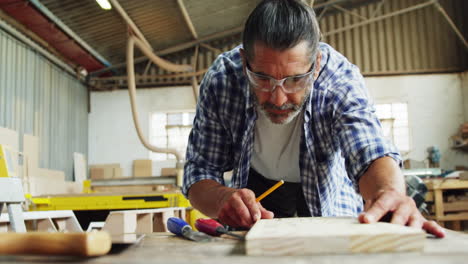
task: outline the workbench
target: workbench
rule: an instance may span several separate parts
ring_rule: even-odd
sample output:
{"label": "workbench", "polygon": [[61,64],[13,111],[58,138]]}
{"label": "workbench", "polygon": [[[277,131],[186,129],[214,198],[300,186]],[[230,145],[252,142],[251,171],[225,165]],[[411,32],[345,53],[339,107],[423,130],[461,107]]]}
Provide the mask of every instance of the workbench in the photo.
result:
{"label": "workbench", "polygon": [[105,256],[94,258],[24,256],[0,256],[0,263],[85,263],[89,264],[100,263],[109,263],[113,264],[128,263],[134,264],[161,263],[165,264],[186,263],[227,264],[227,263],[242,264],[308,263],[337,263],[376,264],[393,263],[404,264],[408,263],[419,264],[442,263],[446,264],[459,263],[468,263],[468,234],[447,230],[447,237],[443,239],[427,238],[424,253],[403,253],[340,255],[327,255],[284,257],[255,257],[245,256],[244,243],[239,241],[230,239],[221,239],[217,242],[197,243],[180,238],[168,233],[153,233],[145,236],[138,244],[127,246],[113,246],[112,252]]}

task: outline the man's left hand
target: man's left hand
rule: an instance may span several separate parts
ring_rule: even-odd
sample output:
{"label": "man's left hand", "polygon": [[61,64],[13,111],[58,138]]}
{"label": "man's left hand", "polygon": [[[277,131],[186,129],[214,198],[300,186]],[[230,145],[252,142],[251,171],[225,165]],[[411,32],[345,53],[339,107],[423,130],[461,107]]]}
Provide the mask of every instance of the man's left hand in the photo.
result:
{"label": "man's left hand", "polygon": [[359,215],[359,221],[362,223],[373,223],[378,221],[387,214],[391,212],[392,216],[390,222],[394,224],[404,225],[417,228],[421,228],[439,238],[443,238],[445,235],[445,230],[434,221],[429,221],[423,217],[417,208],[413,199],[395,190],[385,190],[379,192],[375,199],[366,201],[365,206],[365,211]]}

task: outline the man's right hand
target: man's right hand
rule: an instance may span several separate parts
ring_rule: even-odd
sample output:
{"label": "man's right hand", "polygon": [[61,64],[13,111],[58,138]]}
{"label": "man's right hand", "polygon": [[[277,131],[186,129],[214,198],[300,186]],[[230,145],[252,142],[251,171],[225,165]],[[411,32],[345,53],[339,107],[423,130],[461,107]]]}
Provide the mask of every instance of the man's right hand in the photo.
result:
{"label": "man's right hand", "polygon": [[273,213],[262,207],[260,203],[256,202],[255,194],[250,189],[236,189],[227,187],[212,180],[202,180],[192,185],[189,191],[189,199],[192,205],[206,215],[213,218],[217,218],[223,223],[233,227],[250,227],[257,221],[262,218],[266,219],[270,219],[274,217]]}
{"label": "man's right hand", "polygon": [[223,223],[233,227],[251,227],[254,223],[260,219],[270,219],[274,217],[274,214],[270,211],[266,210],[260,203],[255,200],[256,198],[254,192],[245,188],[243,189],[237,189],[227,190],[225,196],[222,200],[221,207],[218,212],[217,217]]}

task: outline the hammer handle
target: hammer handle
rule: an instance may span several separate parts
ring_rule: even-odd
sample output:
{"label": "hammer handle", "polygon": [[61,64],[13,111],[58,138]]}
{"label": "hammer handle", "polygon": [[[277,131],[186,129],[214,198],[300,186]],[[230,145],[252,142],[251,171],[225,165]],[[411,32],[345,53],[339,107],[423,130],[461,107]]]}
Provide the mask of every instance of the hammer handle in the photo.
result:
{"label": "hammer handle", "polygon": [[58,255],[81,256],[98,256],[107,254],[111,247],[111,237],[107,232],[103,231],[98,232],[80,233],[52,233],[40,232],[18,233],[0,233],[0,255]]}

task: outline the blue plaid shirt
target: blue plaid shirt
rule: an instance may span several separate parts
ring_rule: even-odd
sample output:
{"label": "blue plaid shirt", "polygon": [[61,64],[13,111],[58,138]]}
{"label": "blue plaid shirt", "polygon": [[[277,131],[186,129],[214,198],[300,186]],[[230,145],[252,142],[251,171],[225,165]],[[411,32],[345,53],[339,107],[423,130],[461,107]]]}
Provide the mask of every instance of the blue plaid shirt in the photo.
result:
{"label": "blue plaid shirt", "polygon": [[[320,42],[320,49],[322,56],[320,73],[313,85],[312,91],[304,107],[303,133],[301,137],[299,162],[302,187],[306,201],[312,216],[355,216],[363,210],[363,199],[358,193],[358,183],[361,176],[375,159],[388,155],[401,163],[401,159],[395,147],[384,139],[380,124],[368,95],[363,78],[358,68],[330,46]],[[186,196],[191,185],[201,180],[208,179],[224,184],[223,172],[233,170],[231,188],[244,188],[247,184],[254,142],[254,128],[257,116],[255,102],[242,68],[239,46],[228,52],[221,54],[206,73],[201,84],[196,114],[188,144],[184,177],[183,192]]]}

